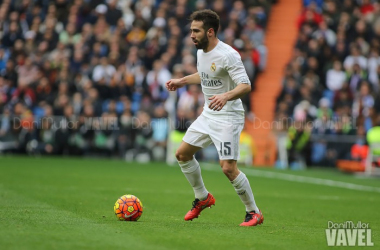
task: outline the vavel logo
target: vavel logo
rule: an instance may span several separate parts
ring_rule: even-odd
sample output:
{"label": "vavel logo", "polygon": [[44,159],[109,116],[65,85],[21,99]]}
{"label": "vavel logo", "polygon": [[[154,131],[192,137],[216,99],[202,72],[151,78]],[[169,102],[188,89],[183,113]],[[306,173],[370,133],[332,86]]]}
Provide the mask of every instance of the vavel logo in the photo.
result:
{"label": "vavel logo", "polygon": [[369,227],[369,223],[363,223],[359,220],[355,225],[353,221],[348,221],[341,223],[335,223],[331,221],[328,221],[328,229],[325,230],[326,234],[327,244],[329,246],[374,246],[374,243],[372,241],[372,233]]}

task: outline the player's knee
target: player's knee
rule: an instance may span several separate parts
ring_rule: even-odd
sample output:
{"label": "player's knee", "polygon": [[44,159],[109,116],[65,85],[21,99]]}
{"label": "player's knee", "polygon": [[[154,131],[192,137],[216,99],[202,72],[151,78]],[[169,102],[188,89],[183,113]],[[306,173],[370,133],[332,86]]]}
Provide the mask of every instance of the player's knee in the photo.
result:
{"label": "player's knee", "polygon": [[223,166],[222,170],[224,174],[228,177],[232,175],[233,175],[234,171],[232,168],[224,167]]}
{"label": "player's knee", "polygon": [[231,176],[235,174],[237,170],[236,161],[234,160],[223,160],[225,161],[221,161],[221,165],[223,173],[227,176]]}
{"label": "player's knee", "polygon": [[233,168],[237,167],[237,165],[236,160],[231,159],[229,160],[220,160],[220,166],[223,168]]}
{"label": "player's knee", "polygon": [[181,161],[184,162],[192,160],[193,156],[192,155],[188,155],[178,150],[177,150],[175,154],[177,161]]}

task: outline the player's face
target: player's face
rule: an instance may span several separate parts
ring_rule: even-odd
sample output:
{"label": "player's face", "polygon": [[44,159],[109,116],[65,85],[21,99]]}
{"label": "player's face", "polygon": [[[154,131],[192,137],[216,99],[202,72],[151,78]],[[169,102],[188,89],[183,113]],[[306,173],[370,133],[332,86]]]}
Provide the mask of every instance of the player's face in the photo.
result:
{"label": "player's face", "polygon": [[193,42],[197,49],[206,49],[208,45],[209,42],[208,39],[206,32],[203,27],[203,22],[201,21],[193,21],[191,24],[190,31],[191,29],[191,38]]}

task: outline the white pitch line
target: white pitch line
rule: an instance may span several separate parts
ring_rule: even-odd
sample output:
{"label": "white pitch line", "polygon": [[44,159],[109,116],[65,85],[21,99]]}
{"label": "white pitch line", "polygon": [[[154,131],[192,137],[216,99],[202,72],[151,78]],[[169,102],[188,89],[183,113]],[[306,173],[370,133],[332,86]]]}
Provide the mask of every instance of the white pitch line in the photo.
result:
{"label": "white pitch line", "polygon": [[[244,169],[243,171],[246,175],[253,176],[258,176],[267,178],[285,180],[293,182],[306,183],[327,186],[336,187],[354,190],[365,191],[380,193],[380,188],[344,182],[318,178],[312,177],[299,176],[295,175],[281,173],[262,171],[264,170],[250,169]],[[210,171],[221,171],[219,166],[216,169],[215,165],[207,163],[201,163],[201,168]]]}

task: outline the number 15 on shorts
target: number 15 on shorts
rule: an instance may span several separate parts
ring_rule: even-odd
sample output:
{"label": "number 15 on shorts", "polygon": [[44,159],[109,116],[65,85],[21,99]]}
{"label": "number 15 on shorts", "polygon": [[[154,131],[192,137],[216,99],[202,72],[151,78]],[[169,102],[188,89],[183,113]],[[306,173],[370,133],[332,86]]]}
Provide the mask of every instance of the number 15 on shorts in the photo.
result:
{"label": "number 15 on shorts", "polygon": [[231,142],[221,142],[220,145],[220,155],[223,156],[230,156],[231,154]]}

